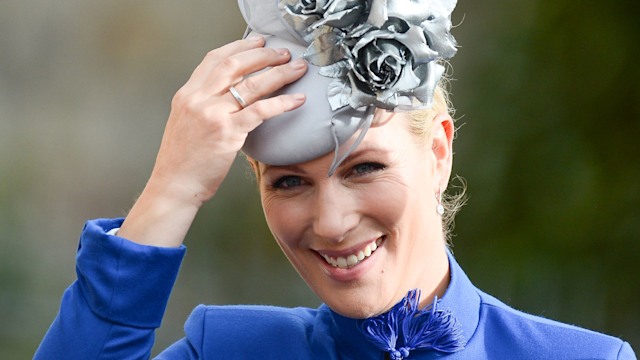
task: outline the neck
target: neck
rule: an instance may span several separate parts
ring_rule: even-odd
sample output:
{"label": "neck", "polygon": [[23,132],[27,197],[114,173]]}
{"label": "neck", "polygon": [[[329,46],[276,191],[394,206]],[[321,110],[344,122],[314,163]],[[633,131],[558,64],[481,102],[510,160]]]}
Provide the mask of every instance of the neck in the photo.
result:
{"label": "neck", "polygon": [[420,304],[420,308],[423,308],[431,303],[434,297],[442,298],[448,288],[450,281],[450,267],[446,249],[444,246],[437,251],[431,258],[428,265],[425,277],[422,279],[420,288],[423,295]]}

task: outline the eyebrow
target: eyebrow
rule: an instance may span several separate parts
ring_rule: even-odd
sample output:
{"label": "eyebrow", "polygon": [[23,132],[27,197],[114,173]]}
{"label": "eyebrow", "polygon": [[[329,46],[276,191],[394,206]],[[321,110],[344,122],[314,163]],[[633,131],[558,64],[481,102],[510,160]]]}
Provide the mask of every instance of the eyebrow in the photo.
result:
{"label": "eyebrow", "polygon": [[374,145],[363,146],[361,145],[348,156],[345,160],[345,162],[350,160],[361,156],[365,153],[372,153],[376,154],[378,153],[385,152],[385,149]]}
{"label": "eyebrow", "polygon": [[277,169],[280,170],[280,169],[294,172],[299,173],[304,173],[303,169],[297,165],[296,164],[290,165],[275,165],[261,164],[263,165],[263,169],[262,173],[263,175],[267,173],[269,171],[273,169]]}

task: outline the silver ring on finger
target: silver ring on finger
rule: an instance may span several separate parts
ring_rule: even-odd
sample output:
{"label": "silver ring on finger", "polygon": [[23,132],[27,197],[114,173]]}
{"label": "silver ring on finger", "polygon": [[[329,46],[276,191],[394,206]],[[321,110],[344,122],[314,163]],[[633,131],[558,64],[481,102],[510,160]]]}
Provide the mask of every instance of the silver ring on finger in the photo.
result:
{"label": "silver ring on finger", "polygon": [[229,91],[234,98],[239,104],[242,108],[248,107],[246,102],[238,92],[236,88],[233,86],[232,85],[229,89]]}

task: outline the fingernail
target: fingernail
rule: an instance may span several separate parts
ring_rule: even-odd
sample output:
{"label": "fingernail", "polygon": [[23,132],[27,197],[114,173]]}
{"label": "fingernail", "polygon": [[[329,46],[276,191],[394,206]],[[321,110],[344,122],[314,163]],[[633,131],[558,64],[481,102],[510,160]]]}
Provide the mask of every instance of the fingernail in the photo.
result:
{"label": "fingernail", "polygon": [[255,42],[260,41],[264,40],[262,39],[264,38],[260,36],[256,36],[252,35],[251,36],[247,38],[247,40]]}
{"label": "fingernail", "polygon": [[281,55],[285,56],[289,55],[289,50],[285,48],[279,48],[274,50],[276,51],[276,52]]}
{"label": "fingernail", "polygon": [[299,58],[295,60],[289,63],[290,67],[297,70],[304,68],[306,64],[304,59],[300,58]]}
{"label": "fingernail", "polygon": [[294,100],[299,101],[303,101],[307,98],[306,97],[304,94],[300,93],[296,94],[293,94],[292,96]]}

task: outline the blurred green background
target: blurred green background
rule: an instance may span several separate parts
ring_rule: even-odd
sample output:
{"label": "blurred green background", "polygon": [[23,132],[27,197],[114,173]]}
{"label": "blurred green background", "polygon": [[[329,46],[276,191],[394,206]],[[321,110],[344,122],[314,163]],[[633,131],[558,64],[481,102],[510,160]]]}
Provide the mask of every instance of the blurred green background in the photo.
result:
{"label": "blurred green background", "polygon": [[[453,62],[453,99],[461,127],[456,140],[455,172],[468,181],[469,202],[457,219],[453,250],[475,284],[519,309],[616,335],[640,347],[640,214],[640,73],[638,66],[640,35],[640,3],[627,1],[511,0],[461,1],[454,15],[455,35],[461,47]],[[241,36],[245,28],[234,1],[173,1],[1,0],[0,5],[0,317],[0,359],[30,358],[56,313],[62,292],[75,277],[74,259],[78,236],[86,218],[123,216],[150,173],[174,92],[182,85],[207,51]],[[219,196],[201,211],[187,239],[189,251],[158,336],[156,352],[182,336],[182,325],[192,308],[199,303],[256,303],[317,306],[318,302],[282,256],[264,224],[255,187],[244,163],[238,161]]]}

